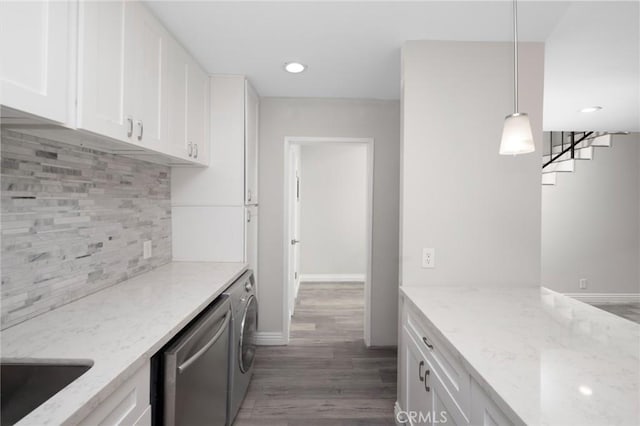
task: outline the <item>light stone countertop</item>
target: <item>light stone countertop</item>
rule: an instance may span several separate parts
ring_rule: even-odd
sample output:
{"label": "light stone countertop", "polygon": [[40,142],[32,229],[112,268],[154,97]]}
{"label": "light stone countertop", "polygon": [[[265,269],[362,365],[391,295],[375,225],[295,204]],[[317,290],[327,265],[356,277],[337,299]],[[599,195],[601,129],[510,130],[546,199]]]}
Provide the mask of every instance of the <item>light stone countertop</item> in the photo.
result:
{"label": "light stone countertop", "polygon": [[400,290],[434,329],[439,337],[449,343],[462,360],[474,379],[481,385],[501,408],[506,405],[527,425],[640,425],[640,325],[547,289],[535,287],[507,288],[484,288],[435,286],[425,287],[404,287]]}
{"label": "light stone countertop", "polygon": [[20,421],[17,425],[66,425],[78,423],[142,366],[164,345],[247,269],[247,265],[242,263],[173,262],[4,330],[0,333],[2,358],[91,360],[95,363],[87,372]]}

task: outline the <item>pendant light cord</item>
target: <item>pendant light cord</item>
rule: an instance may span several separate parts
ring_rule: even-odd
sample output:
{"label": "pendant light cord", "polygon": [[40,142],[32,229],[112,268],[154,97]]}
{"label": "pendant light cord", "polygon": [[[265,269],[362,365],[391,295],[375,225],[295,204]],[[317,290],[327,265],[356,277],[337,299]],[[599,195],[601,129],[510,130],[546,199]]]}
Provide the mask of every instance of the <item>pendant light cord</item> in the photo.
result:
{"label": "pendant light cord", "polygon": [[518,105],[518,42],[517,19],[517,0],[513,0],[513,18],[514,40],[514,113],[518,113],[519,110]]}

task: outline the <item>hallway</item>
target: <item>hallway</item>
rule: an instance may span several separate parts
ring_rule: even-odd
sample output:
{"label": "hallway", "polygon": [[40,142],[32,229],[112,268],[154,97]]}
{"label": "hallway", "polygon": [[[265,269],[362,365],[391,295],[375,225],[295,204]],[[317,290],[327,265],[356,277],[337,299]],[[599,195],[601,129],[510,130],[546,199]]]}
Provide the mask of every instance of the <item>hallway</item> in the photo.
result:
{"label": "hallway", "polygon": [[365,348],[362,337],[363,331],[364,289],[362,283],[302,283],[291,326],[291,338],[289,346],[263,346],[258,348],[253,381],[234,425],[238,426],[351,425],[394,425],[393,408],[396,397],[396,348]]}

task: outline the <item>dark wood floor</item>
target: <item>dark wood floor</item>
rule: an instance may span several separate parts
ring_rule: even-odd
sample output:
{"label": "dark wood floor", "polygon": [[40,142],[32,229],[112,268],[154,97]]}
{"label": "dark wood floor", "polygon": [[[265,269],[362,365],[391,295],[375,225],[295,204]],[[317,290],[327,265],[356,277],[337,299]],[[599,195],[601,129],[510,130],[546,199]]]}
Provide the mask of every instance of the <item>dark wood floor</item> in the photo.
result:
{"label": "dark wood floor", "polygon": [[628,303],[610,303],[598,304],[594,303],[593,305],[601,309],[640,324],[640,302],[630,302]]}
{"label": "dark wood floor", "polygon": [[258,348],[253,380],[234,426],[254,426],[394,425],[393,408],[396,397],[396,348],[366,348],[363,341],[363,308],[364,302],[363,285],[359,283],[302,283],[291,327],[291,340],[289,346],[264,346]]}

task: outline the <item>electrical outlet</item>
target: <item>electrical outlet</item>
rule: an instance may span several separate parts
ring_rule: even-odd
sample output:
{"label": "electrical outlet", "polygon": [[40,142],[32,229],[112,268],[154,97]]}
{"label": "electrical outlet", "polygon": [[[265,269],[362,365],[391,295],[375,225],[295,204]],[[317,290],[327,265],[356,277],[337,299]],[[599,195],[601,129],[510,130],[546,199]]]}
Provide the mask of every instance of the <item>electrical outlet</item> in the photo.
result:
{"label": "electrical outlet", "polygon": [[435,249],[433,248],[423,248],[422,255],[422,268],[435,268]]}
{"label": "electrical outlet", "polygon": [[584,278],[579,280],[579,288],[582,289],[587,289],[588,282],[586,278]]}
{"label": "electrical outlet", "polygon": [[143,246],[143,259],[148,259],[152,257],[152,241],[150,240],[146,240],[148,241],[144,241]]}

